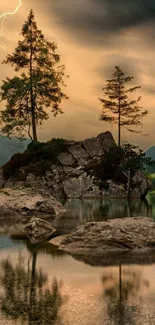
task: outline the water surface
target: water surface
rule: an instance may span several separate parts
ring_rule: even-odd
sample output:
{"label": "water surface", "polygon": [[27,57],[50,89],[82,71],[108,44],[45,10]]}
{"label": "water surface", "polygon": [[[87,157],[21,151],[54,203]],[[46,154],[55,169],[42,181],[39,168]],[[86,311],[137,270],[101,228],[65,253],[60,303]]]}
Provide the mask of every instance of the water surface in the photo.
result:
{"label": "water surface", "polygon": [[[9,325],[17,324],[36,325],[155,325],[155,264],[147,264],[144,258],[140,265],[131,263],[130,260],[128,265],[113,263],[109,266],[103,267],[96,265],[92,266],[76,259],[60,251],[49,242],[35,246],[31,246],[28,241],[13,241],[6,235],[0,235],[0,324]],[[84,223],[88,221],[107,220],[111,218],[116,218],[142,216],[155,218],[155,196],[149,194],[148,201],[140,201],[134,200],[130,203],[125,200],[69,200],[64,203],[67,210],[66,215],[62,218],[56,220],[55,225],[62,233],[66,233],[70,231],[76,226]]]}
{"label": "water surface", "polygon": [[101,221],[115,218],[136,217],[150,217],[155,219],[155,194],[150,193],[145,200],[134,200],[128,201],[125,199],[82,199],[84,200],[76,199],[69,199],[66,201],[62,201],[67,211],[64,217],[55,221],[54,224],[55,227],[60,230],[61,229],[64,233],[69,232],[74,228],[79,225],[87,222],[96,221]]}
{"label": "water surface", "polygon": [[81,325],[133,325],[151,325],[155,324],[155,264],[149,265],[138,265],[123,265],[103,267],[91,266],[76,260],[70,256],[57,250],[52,244],[48,243],[33,247],[26,242],[12,242],[10,246],[10,239],[6,236],[1,236],[0,241],[0,323],[8,325],[12,324],[43,325],[74,325],[72,324]]}

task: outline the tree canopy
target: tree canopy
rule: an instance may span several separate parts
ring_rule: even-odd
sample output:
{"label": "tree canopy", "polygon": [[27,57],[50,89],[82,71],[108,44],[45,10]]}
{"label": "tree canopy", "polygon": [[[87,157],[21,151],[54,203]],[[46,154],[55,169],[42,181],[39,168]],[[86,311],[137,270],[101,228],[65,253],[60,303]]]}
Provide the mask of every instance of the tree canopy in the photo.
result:
{"label": "tree canopy", "polygon": [[63,92],[65,73],[65,69],[64,65],[60,65],[60,56],[57,52],[57,44],[54,42],[49,42],[45,37],[41,30],[38,29],[33,10],[31,10],[27,20],[23,25],[21,33],[23,39],[19,42],[13,54],[8,54],[6,58],[3,62],[5,64],[11,64],[17,72],[21,71],[21,74],[16,75],[12,78],[6,78],[3,82],[1,89],[1,100],[6,102],[5,109],[1,112],[1,117],[3,124],[2,132],[10,136],[14,134],[20,134],[21,137],[27,132],[29,136],[32,140],[37,141],[37,126],[42,124],[49,116],[48,110],[50,108],[55,117],[59,113],[63,113],[60,105],[63,99],[68,99],[67,95]]}
{"label": "tree canopy", "polygon": [[142,110],[140,103],[141,98],[140,96],[136,99],[128,97],[130,93],[132,93],[142,87],[138,86],[135,86],[128,88],[125,86],[135,78],[131,76],[126,76],[124,72],[117,66],[116,67],[111,79],[107,80],[107,83],[103,90],[104,97],[99,99],[102,105],[102,111],[100,117],[102,121],[113,123],[116,123],[118,127],[118,146],[122,145],[121,144],[121,128],[123,127],[127,128],[128,131],[133,132],[137,132],[137,127],[142,126],[142,118],[148,114],[147,110]]}

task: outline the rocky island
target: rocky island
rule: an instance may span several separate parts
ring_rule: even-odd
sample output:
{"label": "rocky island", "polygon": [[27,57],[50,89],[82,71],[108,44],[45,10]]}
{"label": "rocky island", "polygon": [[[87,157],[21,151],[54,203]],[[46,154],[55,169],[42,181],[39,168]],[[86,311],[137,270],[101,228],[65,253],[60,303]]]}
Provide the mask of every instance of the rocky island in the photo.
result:
{"label": "rocky island", "polygon": [[66,198],[86,198],[107,197],[128,198],[128,193],[131,197],[138,198],[145,197],[152,186],[151,181],[139,170],[132,175],[130,182],[130,194],[128,191],[129,178],[128,173],[121,171],[115,171],[115,175],[105,175],[104,164],[105,158],[108,152],[116,148],[116,144],[111,133],[107,131],[98,135],[97,137],[86,139],[83,141],[72,141],[60,139],[53,139],[46,143],[32,143],[24,153],[15,154],[8,163],[1,167],[0,172],[0,188],[23,188],[42,189],[47,191],[53,196],[57,198],[65,197]]}

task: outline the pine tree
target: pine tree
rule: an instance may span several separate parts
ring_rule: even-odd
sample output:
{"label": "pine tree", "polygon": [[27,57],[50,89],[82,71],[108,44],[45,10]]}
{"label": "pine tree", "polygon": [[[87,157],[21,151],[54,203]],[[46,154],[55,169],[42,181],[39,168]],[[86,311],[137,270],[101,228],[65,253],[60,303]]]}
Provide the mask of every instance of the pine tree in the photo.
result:
{"label": "pine tree", "polygon": [[18,42],[18,45],[12,55],[9,54],[3,62],[5,64],[9,63],[14,66],[16,72],[21,71],[20,76],[14,76],[12,79],[8,78],[3,82],[1,89],[1,99],[6,101],[6,105],[1,114],[1,118],[4,125],[1,131],[9,136],[19,133],[22,137],[27,130],[29,136],[32,140],[37,141],[37,126],[40,125],[49,118],[47,111],[50,107],[55,117],[59,113],[63,113],[60,107],[62,100],[68,98],[62,91],[61,86],[65,86],[64,82],[65,70],[64,65],[59,65],[60,59],[60,55],[57,54],[57,46],[54,42],[50,42],[46,40],[41,30],[38,29],[33,10],[31,10],[27,20],[23,25],[21,34],[24,40]]}
{"label": "pine tree", "polygon": [[121,128],[123,127],[127,128],[128,131],[137,133],[137,127],[142,126],[142,118],[148,114],[147,110],[142,110],[142,108],[139,104],[141,97],[139,97],[136,99],[130,99],[129,94],[142,87],[138,86],[132,87],[127,89],[126,84],[135,78],[131,76],[125,76],[124,72],[117,66],[116,67],[111,80],[107,80],[107,85],[103,89],[104,94],[104,98],[99,98],[102,105],[102,111],[100,116],[100,120],[112,123],[116,123],[118,127],[118,146],[122,145],[121,144]]}

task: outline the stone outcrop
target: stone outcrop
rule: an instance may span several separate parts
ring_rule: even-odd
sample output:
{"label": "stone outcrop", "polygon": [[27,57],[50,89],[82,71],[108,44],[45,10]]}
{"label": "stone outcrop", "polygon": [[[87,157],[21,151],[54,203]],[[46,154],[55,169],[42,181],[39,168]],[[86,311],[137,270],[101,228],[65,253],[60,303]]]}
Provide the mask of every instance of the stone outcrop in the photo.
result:
{"label": "stone outcrop", "polygon": [[[57,198],[63,197],[72,198],[116,197],[127,198],[128,194],[127,185],[129,176],[122,172],[117,182],[112,179],[107,179],[103,187],[102,185],[101,174],[97,171],[101,169],[101,164],[104,160],[105,155],[109,152],[109,150],[116,147],[116,144],[111,133],[110,132],[100,133],[97,137],[83,140],[85,141],[71,141],[65,140],[65,151],[59,153],[55,160],[48,160],[47,169],[43,168],[43,172],[39,173],[35,167],[36,161],[18,169],[14,176],[10,177],[6,180],[3,176],[3,170],[0,168],[0,188],[14,187],[18,189],[23,188],[41,189],[46,190],[53,196]],[[151,188],[152,185],[151,181],[144,177],[139,171],[131,180],[132,188],[131,186],[130,196],[138,198],[144,197]],[[46,161],[42,160],[40,164],[44,165]],[[104,174],[104,169],[100,172]]]}
{"label": "stone outcrop", "polygon": [[93,179],[89,177],[88,177],[86,173],[85,172],[82,176],[71,178],[63,182],[63,186],[64,190],[65,193],[68,198],[75,197],[83,197],[88,190],[93,186]]}
{"label": "stone outcrop", "polygon": [[109,221],[93,222],[89,222],[74,229],[60,244],[60,248],[72,254],[78,255],[89,256],[87,255],[93,256],[98,255],[103,256],[107,254],[128,252],[139,252],[143,250],[155,249],[155,222],[150,218],[142,218],[138,217],[134,218],[114,219]]}
{"label": "stone outcrop", "polygon": [[24,218],[26,219],[35,216],[43,218],[49,218],[53,219],[57,216],[62,215],[65,211],[64,207],[54,198],[48,193],[42,190],[38,191],[27,188],[23,189],[14,189],[9,188],[9,189],[5,188],[0,190],[0,217],[5,217],[3,216],[11,217],[22,220]]}

